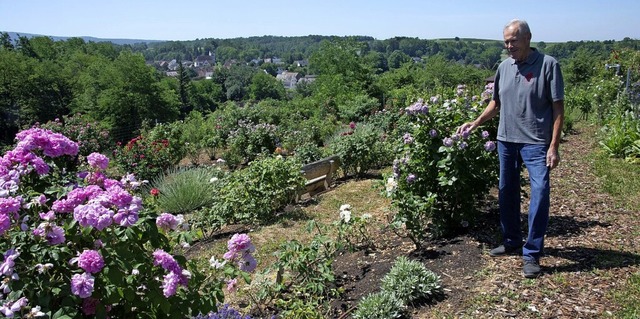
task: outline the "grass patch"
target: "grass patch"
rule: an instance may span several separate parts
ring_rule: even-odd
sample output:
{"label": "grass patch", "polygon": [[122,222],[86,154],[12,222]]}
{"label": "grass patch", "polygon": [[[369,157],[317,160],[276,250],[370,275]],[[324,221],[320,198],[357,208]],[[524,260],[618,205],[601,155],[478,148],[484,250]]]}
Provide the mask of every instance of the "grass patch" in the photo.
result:
{"label": "grass patch", "polygon": [[640,165],[627,162],[621,159],[611,158],[602,152],[597,152],[594,156],[594,169],[596,174],[600,179],[601,186],[605,191],[613,196],[617,204],[628,209],[637,210],[640,206]]}
{"label": "grass patch", "polygon": [[635,272],[627,281],[624,287],[614,292],[614,298],[618,304],[622,305],[622,309],[616,313],[614,317],[624,319],[640,318],[640,272]]}

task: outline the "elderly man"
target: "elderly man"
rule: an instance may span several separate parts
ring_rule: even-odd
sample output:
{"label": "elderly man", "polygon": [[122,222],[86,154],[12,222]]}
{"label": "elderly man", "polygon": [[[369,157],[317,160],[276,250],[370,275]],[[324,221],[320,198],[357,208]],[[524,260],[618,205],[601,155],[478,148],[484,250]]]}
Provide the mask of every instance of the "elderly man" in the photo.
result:
{"label": "elderly man", "polygon": [[[539,261],[543,252],[544,240],[549,218],[550,194],[549,172],[557,166],[560,160],[559,151],[564,115],[564,84],[559,64],[553,57],[543,54],[530,46],[532,35],[526,20],[512,20],[504,28],[503,32],[505,48],[510,56],[499,65],[495,77],[493,98],[480,116],[472,122],[465,123],[458,128],[458,133],[474,129],[499,114],[499,122],[497,138],[500,164],[499,197],[500,220],[504,243],[488,252],[493,257],[502,256],[521,252],[524,263],[523,274],[526,278],[536,278],[541,272]],[[528,171],[531,191],[528,219],[528,234],[524,245],[520,224],[521,213],[520,178],[521,166],[523,162]]]}

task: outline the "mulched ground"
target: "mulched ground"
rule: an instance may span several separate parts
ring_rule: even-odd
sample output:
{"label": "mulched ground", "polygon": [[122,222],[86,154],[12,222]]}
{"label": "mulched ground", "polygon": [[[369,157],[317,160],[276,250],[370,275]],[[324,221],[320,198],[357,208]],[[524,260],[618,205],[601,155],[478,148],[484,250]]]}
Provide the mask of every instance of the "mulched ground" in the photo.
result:
{"label": "mulched ground", "polygon": [[[552,191],[551,218],[546,239],[546,254],[541,261],[544,273],[537,279],[524,279],[521,274],[522,260],[517,256],[494,258],[488,257],[487,250],[500,243],[499,224],[495,198],[489,198],[486,211],[479,218],[479,223],[466,233],[456,237],[427,243],[418,252],[411,241],[389,232],[380,233],[376,251],[343,254],[333,262],[339,285],[346,291],[340,299],[333,302],[334,318],[348,318],[360,298],[379,290],[379,282],[389,270],[396,257],[403,255],[423,261],[427,267],[441,277],[445,294],[429,304],[410,307],[411,318],[598,318],[609,317],[617,310],[611,301],[613,290],[618,290],[632,274],[639,271],[640,259],[640,223],[637,219],[637,211],[629,211],[616,207],[609,196],[600,190],[598,178],[593,174],[590,154],[595,147],[595,128],[585,127],[566,137],[561,146],[562,163],[552,173]],[[521,211],[527,212],[526,198]],[[523,232],[527,226],[523,221]]]}

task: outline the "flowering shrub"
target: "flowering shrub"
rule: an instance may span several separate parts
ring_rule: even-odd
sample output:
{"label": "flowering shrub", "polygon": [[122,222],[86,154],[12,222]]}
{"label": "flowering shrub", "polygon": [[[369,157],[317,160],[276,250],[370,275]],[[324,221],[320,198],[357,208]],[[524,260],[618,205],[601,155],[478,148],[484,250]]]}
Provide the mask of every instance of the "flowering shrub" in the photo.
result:
{"label": "flowering shrub", "polygon": [[172,241],[168,233],[180,231],[181,220],[176,216],[158,215],[142,206],[143,200],[136,193],[141,184],[130,174],[119,180],[109,178],[104,171],[109,164],[106,156],[95,153],[87,155],[88,164],[80,166],[66,166],[63,171],[60,164],[77,155],[79,145],[60,134],[38,128],[34,128],[17,134],[18,145],[0,159],[0,232],[3,236],[0,246],[1,257],[0,270],[0,313],[8,317],[46,316],[52,318],[81,318],[87,316],[122,318],[137,318],[180,317],[215,311],[217,303],[223,300],[222,285],[236,281],[239,275],[248,280],[247,271],[252,271],[256,263],[251,254],[254,248],[247,235],[238,235],[229,242],[229,253],[224,256],[228,261],[222,273],[209,273],[197,267],[197,263],[171,251]]}
{"label": "flowering shrub", "polygon": [[428,234],[440,236],[469,225],[472,220],[476,205],[485,195],[489,188],[496,185],[498,161],[495,155],[495,142],[490,140],[492,127],[456,134],[457,127],[467,121],[475,119],[480,111],[477,107],[483,107],[482,102],[478,103],[477,99],[460,97],[448,100],[433,96],[429,102],[420,100],[405,109],[406,115],[410,118],[412,125],[411,130],[404,135],[400,141],[397,153],[399,157],[394,161],[393,174],[387,181],[386,190],[398,211],[393,224],[405,226],[415,244],[419,246],[420,241]]}
{"label": "flowering shrub", "polygon": [[50,130],[54,132],[62,134],[77,142],[79,148],[78,155],[85,156],[95,152],[106,152],[112,148],[113,143],[107,129],[99,122],[90,120],[85,116],[81,114],[74,114],[76,115],[63,116],[62,119],[56,119],[43,124],[38,127]]}
{"label": "flowering shrub", "polygon": [[242,120],[238,120],[237,129],[230,132],[226,142],[228,147],[227,151],[223,157],[227,160],[228,165],[233,166],[254,160],[261,154],[268,154],[274,152],[277,145],[276,126],[264,123],[256,124]]}
{"label": "flowering shrub", "polygon": [[119,144],[113,154],[115,162],[119,166],[121,170],[127,173],[131,173],[141,179],[150,179],[159,175],[169,168],[178,163],[181,158],[176,158],[175,154],[171,152],[170,141],[165,139],[152,140],[142,135],[132,139],[123,146]]}

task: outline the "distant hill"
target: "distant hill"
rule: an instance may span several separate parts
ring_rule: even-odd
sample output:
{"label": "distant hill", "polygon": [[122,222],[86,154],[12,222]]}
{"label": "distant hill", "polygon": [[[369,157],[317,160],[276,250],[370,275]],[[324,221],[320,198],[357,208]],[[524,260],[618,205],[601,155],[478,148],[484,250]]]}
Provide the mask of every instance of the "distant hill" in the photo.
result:
{"label": "distant hill", "polygon": [[82,38],[86,42],[110,42],[114,44],[121,45],[125,45],[127,44],[132,45],[138,43],[146,43],[163,42],[167,42],[164,40],[155,40],[133,39],[115,39],[99,38],[87,36],[76,36],[72,37],[43,35],[39,34],[33,34],[20,32],[4,31],[0,31],[1,32],[7,32],[12,41],[16,40],[21,36],[26,36],[27,38],[38,37],[48,37],[55,41],[65,41],[71,38]]}

